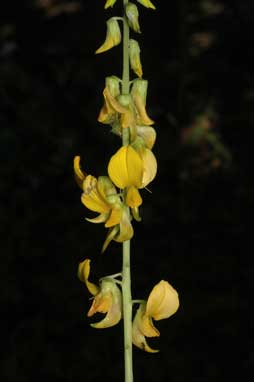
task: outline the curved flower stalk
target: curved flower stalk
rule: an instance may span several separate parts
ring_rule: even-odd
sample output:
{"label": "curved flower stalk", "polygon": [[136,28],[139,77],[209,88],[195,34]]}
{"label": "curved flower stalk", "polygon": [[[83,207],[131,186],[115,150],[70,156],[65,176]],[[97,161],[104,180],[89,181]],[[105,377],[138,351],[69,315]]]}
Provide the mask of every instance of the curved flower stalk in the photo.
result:
{"label": "curved flower stalk", "polygon": [[132,333],[133,343],[139,348],[145,351],[153,353],[159,351],[150,348],[146,341],[145,337],[156,337],[160,336],[160,333],[153,323],[153,319],[155,320],[159,320],[168,318],[174,314],[178,310],[179,306],[179,300],[177,291],[166,281],[162,280],[153,288],[148,298],[147,302],[142,302],[139,307],[137,311],[133,322],[133,326]]}
{"label": "curved flower stalk", "polygon": [[81,281],[85,283],[90,293],[94,296],[92,304],[87,314],[88,318],[92,316],[96,313],[106,313],[106,316],[100,321],[96,323],[91,324],[91,326],[98,329],[107,328],[115,325],[121,320],[122,314],[122,301],[121,292],[113,278],[101,278],[99,286],[89,281],[90,267],[90,259],[86,259],[79,264],[78,271],[78,276]]}

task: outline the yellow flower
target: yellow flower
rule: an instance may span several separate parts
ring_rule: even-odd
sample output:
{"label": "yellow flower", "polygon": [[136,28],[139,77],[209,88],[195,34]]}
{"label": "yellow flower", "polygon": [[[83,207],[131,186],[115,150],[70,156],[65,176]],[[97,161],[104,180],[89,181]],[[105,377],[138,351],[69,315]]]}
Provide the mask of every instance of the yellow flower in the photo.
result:
{"label": "yellow flower", "polygon": [[80,166],[80,157],[76,156],[74,159],[74,169],[76,178],[78,182],[82,187],[83,191],[81,198],[82,203],[89,209],[100,214],[96,218],[90,219],[87,218],[88,221],[95,223],[105,223],[105,227],[111,227],[115,225],[120,223],[122,212],[122,207],[120,198],[117,194],[116,188],[107,176],[101,176],[97,179],[91,175],[84,174]]}
{"label": "yellow flower", "polygon": [[139,3],[148,8],[155,9],[156,9],[155,7],[150,0],[137,0]]}
{"label": "yellow flower", "polygon": [[121,40],[121,31],[118,22],[115,18],[111,17],[107,22],[107,29],[105,42],[97,49],[95,53],[98,54],[98,53],[102,53],[120,44]]}
{"label": "yellow flower", "polygon": [[98,117],[98,121],[102,123],[112,125],[112,131],[120,135],[121,135],[123,127],[124,128],[130,127],[131,130],[133,130],[135,123],[135,111],[131,96],[127,95],[120,95],[116,96],[116,92],[113,93],[107,83],[103,93],[104,99],[104,103],[101,109]]}
{"label": "yellow flower", "polygon": [[159,320],[163,319],[168,318],[174,314],[178,310],[179,306],[179,300],[177,291],[166,281],[162,280],[157,284],[155,285],[150,294],[147,301],[146,310],[146,315],[152,317],[156,320]]}
{"label": "yellow flower", "polygon": [[91,175],[84,174],[80,167],[80,157],[76,156],[74,160],[74,170],[78,182],[82,187],[83,191],[81,198],[82,203],[90,210],[100,214],[94,218],[86,218],[87,221],[94,223],[104,223],[105,228],[109,228],[109,232],[103,245],[102,251],[103,253],[112,240],[119,242],[131,239],[133,235],[133,229],[130,221],[130,217],[126,210],[126,207],[121,200],[120,196],[118,195],[115,187],[108,176],[99,176],[97,179]]}
{"label": "yellow flower", "polygon": [[137,152],[129,145],[120,148],[111,158],[108,165],[108,173],[112,181],[115,185],[121,189],[127,189],[126,200],[127,205],[132,208],[139,207],[142,203],[142,199],[137,189],[142,186],[143,168],[143,163],[141,158]]}
{"label": "yellow flower", "polygon": [[81,281],[85,283],[90,293],[94,296],[92,305],[89,310],[87,314],[88,318],[92,316],[97,312],[102,313],[106,313],[106,316],[100,321],[96,323],[91,324],[92,327],[101,329],[110,327],[116,325],[120,320],[122,316],[122,299],[121,292],[112,278],[102,278],[100,282],[100,287],[92,283],[88,280],[90,272],[90,259],[86,259],[79,264],[78,271],[78,276]]}
{"label": "yellow flower", "polygon": [[160,335],[160,332],[154,327],[152,319],[159,320],[167,318],[173,315],[177,310],[179,306],[179,300],[177,291],[170,285],[167,281],[161,280],[153,289],[150,294],[146,303],[145,302],[141,303],[138,309],[133,322],[133,328],[132,333],[133,343],[139,348],[148,352],[157,352],[158,350],[151,349],[147,344],[145,337],[155,337]]}

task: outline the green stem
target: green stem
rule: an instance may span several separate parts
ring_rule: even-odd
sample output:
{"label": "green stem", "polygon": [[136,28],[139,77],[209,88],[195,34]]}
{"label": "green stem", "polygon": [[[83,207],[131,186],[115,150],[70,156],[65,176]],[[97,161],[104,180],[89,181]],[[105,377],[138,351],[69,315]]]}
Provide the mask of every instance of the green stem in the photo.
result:
{"label": "green stem", "polygon": [[[123,251],[122,274],[122,287],[123,309],[124,337],[124,350],[125,372],[125,382],[133,382],[133,371],[132,348],[132,307],[131,284],[130,254],[130,240],[123,242]],[[122,94],[129,94],[130,83],[129,78],[129,36],[130,34],[128,22],[126,17],[124,13],[123,20],[123,64],[122,87]],[[129,129],[125,128],[122,131],[122,142],[123,146],[128,145],[129,143]],[[123,0],[123,5],[124,7],[128,4],[129,0]]]}
{"label": "green stem", "polygon": [[133,373],[132,350],[132,309],[131,286],[130,259],[130,240],[123,242],[123,257],[122,280],[122,285],[123,307],[124,333],[124,349],[125,371],[125,382],[133,382]]}
{"label": "green stem", "polygon": [[[125,14],[124,13],[123,20],[123,64],[122,85],[122,94],[129,94],[129,38],[130,32],[128,22]],[[123,3],[124,7],[128,4],[129,0],[123,0]]]}

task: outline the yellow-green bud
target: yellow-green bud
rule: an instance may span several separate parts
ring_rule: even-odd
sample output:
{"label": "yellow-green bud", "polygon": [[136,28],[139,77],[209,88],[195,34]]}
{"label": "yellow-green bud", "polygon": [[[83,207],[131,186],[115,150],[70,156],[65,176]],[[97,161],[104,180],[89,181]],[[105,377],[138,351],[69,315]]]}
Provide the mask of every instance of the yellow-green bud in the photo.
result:
{"label": "yellow-green bud", "polygon": [[116,1],[117,0],[107,0],[104,7],[106,9],[110,7],[113,7]]}
{"label": "yellow-green bud", "polygon": [[140,58],[140,49],[139,44],[136,40],[132,39],[131,38],[129,42],[130,46],[130,63],[132,70],[139,76],[137,77],[142,77],[143,74],[141,61]]}
{"label": "yellow-green bud", "polygon": [[157,9],[155,7],[150,0],[137,0],[139,3],[145,7],[153,9]]}
{"label": "yellow-green bud", "polygon": [[136,5],[132,3],[128,3],[125,8],[125,12],[127,17],[129,26],[136,32],[138,33],[142,33],[141,32],[138,19],[139,15],[138,9]]}
{"label": "yellow-green bud", "polygon": [[133,84],[131,90],[131,94],[135,96],[135,95],[139,95],[141,98],[144,105],[145,107],[146,103],[147,91],[148,85],[148,81],[143,79],[135,79],[133,82]]}
{"label": "yellow-green bud", "polygon": [[117,20],[113,17],[108,20],[107,21],[107,29],[105,42],[103,43],[101,47],[96,50],[96,54],[104,52],[121,43],[121,31]]}
{"label": "yellow-green bud", "polygon": [[117,97],[120,93],[120,88],[119,84],[120,80],[118,77],[114,76],[109,76],[111,77],[106,77],[105,84],[107,88],[108,88],[110,93],[113,97]]}

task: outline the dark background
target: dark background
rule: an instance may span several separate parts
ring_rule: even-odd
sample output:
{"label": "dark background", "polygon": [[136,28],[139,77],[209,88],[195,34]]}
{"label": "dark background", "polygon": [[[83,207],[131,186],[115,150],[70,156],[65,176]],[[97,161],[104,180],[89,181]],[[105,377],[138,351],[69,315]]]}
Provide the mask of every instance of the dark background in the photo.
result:
{"label": "dark background", "polygon": [[[132,285],[134,298],[147,298],[152,286],[162,279],[168,279],[179,292],[181,306],[172,318],[155,323],[161,332],[161,338],[148,340],[150,346],[162,350],[154,356],[134,348],[134,372],[136,381],[152,380],[178,382],[219,382],[232,380],[238,371],[253,369],[252,341],[249,331],[252,327],[247,297],[253,275],[253,266],[247,248],[247,238],[252,236],[253,197],[252,134],[254,118],[253,57],[253,26],[254,17],[252,1],[177,0],[168,2],[155,0],[156,12],[139,7],[142,34],[136,36],[141,46],[144,77],[149,80],[147,107],[149,114],[156,122],[157,139],[154,151],[158,161],[158,175],[149,187],[153,194],[143,191],[142,223],[134,223],[135,236],[132,242]],[[1,211],[0,215],[1,249],[1,365],[1,380],[23,382],[38,380],[69,381],[123,381],[123,358],[122,322],[116,327],[102,331],[90,328],[86,314],[91,303],[87,290],[76,276],[78,263],[86,257],[93,258],[92,277],[94,281],[104,275],[118,272],[121,267],[121,246],[114,242],[102,256],[100,251],[105,235],[104,226],[90,224],[83,219],[92,215],[80,202],[80,191],[73,178],[72,158],[80,153],[85,170],[95,175],[105,174],[108,160],[120,143],[107,127],[95,121],[101,106],[105,75],[121,75],[121,46],[97,57],[94,52],[105,39],[105,19],[121,13],[120,0],[112,10],[103,11],[104,1],[9,0],[1,3],[0,30],[0,79]]]}

